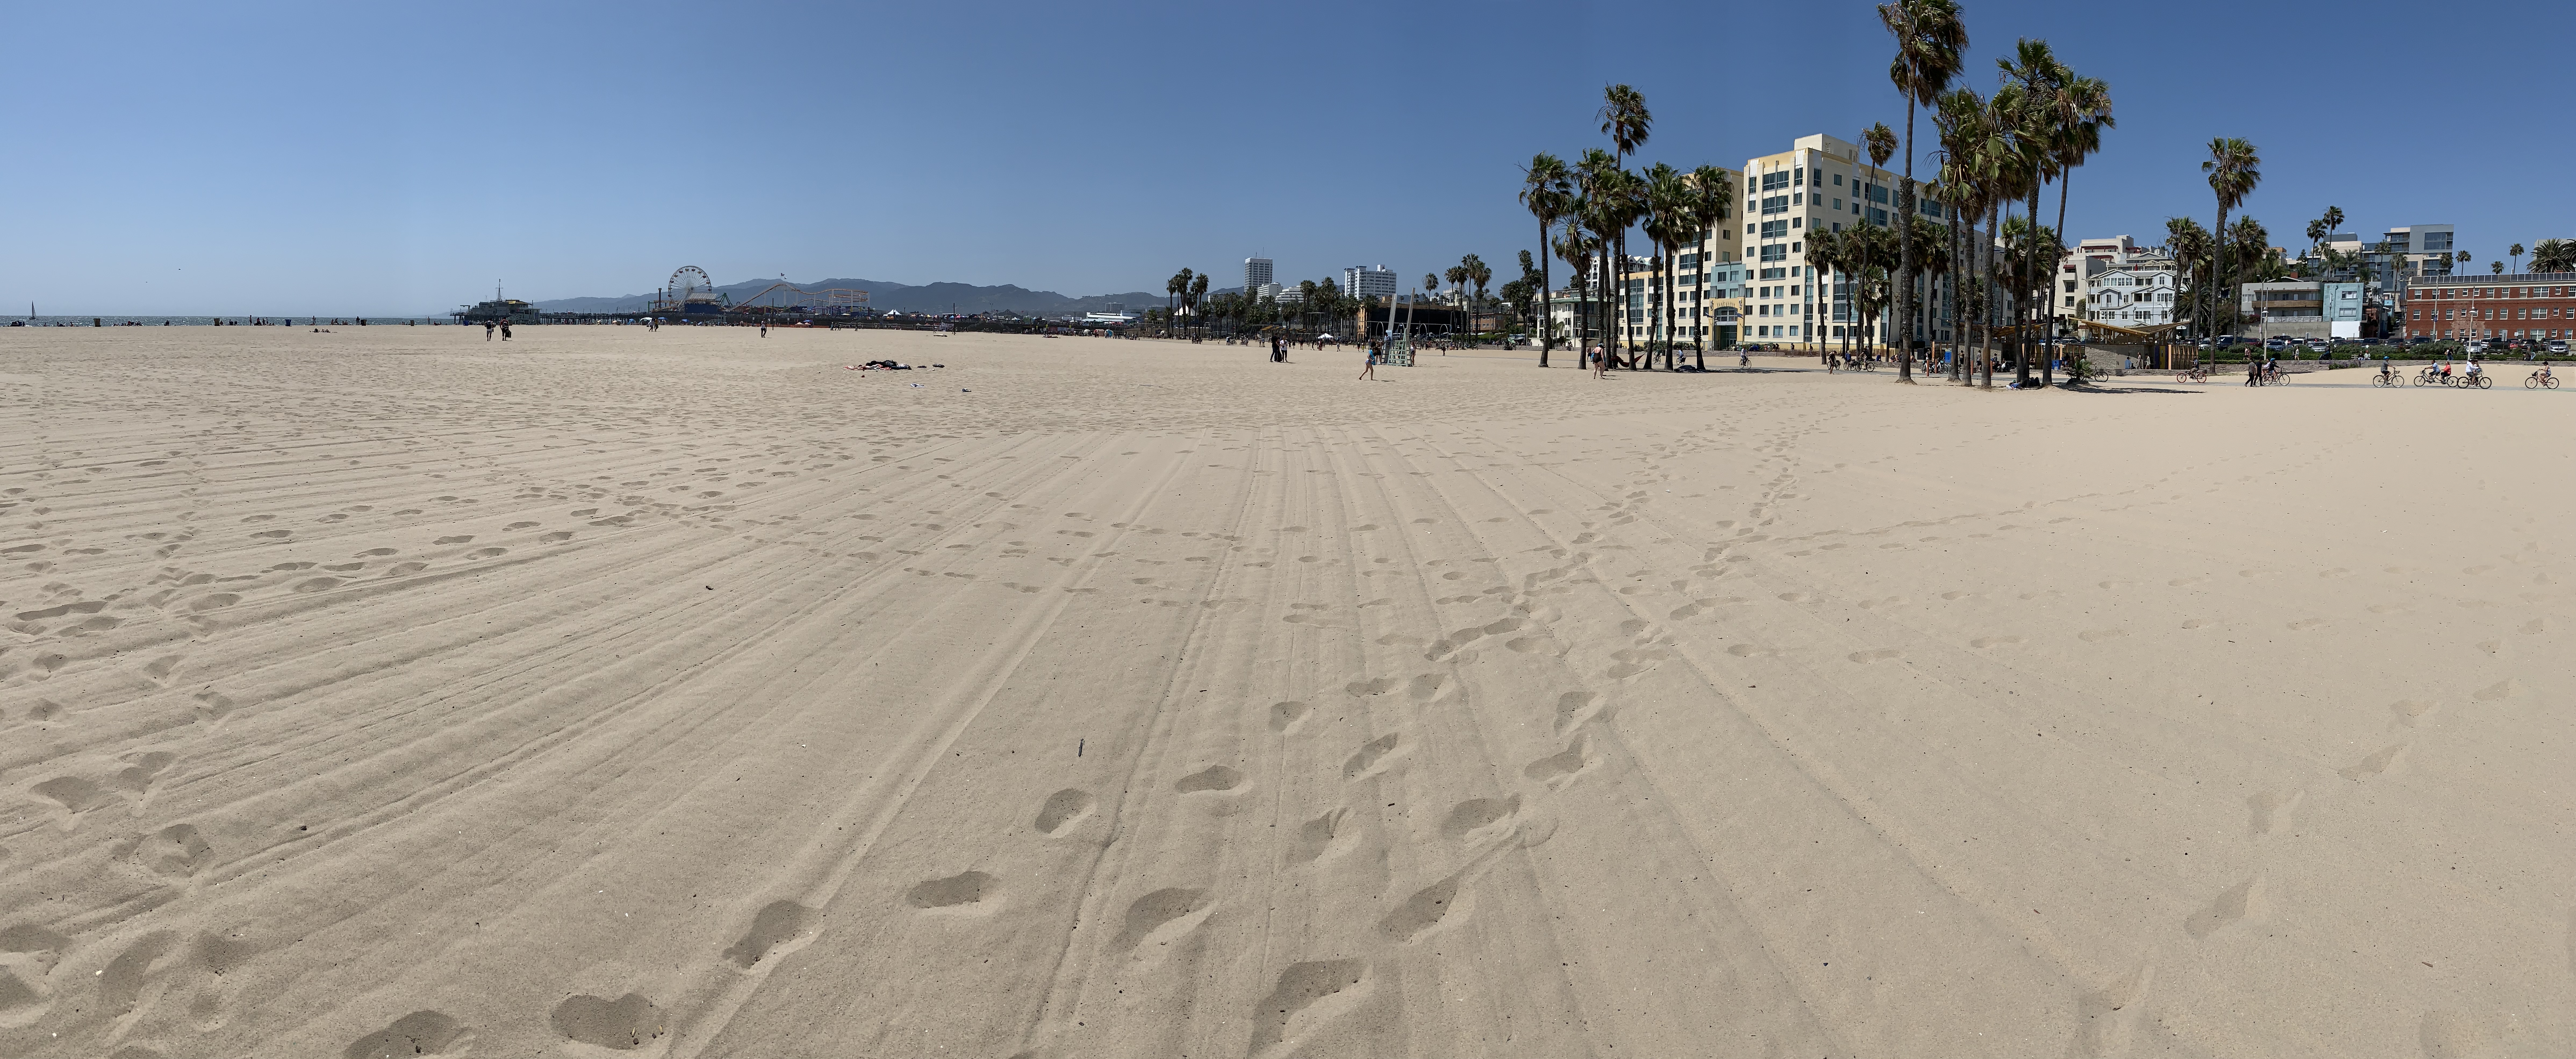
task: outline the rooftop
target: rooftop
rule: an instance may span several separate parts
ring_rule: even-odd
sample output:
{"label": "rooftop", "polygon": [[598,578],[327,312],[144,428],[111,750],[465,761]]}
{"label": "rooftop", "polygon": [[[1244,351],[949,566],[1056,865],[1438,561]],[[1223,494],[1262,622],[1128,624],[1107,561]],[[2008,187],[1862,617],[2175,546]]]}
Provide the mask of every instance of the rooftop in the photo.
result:
{"label": "rooftop", "polygon": [[2576,272],[2559,272],[2555,273],[2511,273],[2499,274],[2407,275],[2409,286],[2463,286],[2529,284],[2576,284]]}

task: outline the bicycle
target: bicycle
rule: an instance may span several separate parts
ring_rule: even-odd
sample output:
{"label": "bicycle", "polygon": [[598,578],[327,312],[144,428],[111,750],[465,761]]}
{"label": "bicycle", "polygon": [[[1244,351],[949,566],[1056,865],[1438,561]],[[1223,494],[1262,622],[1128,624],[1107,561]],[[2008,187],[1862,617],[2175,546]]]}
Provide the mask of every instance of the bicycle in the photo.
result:
{"label": "bicycle", "polygon": [[2384,367],[2382,371],[2371,377],[2371,385],[2378,387],[2397,387],[2404,384],[2404,378],[2391,369]]}
{"label": "bicycle", "polygon": [[2176,370],[2175,375],[2175,381],[2182,382],[2205,383],[2210,377],[2209,369],[2205,366],[2196,366],[2192,368]]}
{"label": "bicycle", "polygon": [[2532,389],[2545,388],[2554,389],[2559,386],[2558,380],[2544,369],[2543,371],[2535,372],[2525,380],[2525,388]]}
{"label": "bicycle", "polygon": [[2457,382],[2458,386],[2464,389],[2487,389],[2492,387],[2492,378],[2484,373],[2461,376]]}

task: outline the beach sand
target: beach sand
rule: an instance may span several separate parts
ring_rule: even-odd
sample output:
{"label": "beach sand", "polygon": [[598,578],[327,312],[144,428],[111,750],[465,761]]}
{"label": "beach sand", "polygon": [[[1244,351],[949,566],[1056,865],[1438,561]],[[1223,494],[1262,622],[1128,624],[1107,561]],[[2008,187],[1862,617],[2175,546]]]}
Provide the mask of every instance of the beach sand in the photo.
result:
{"label": "beach sand", "polygon": [[[2125,379],[2105,393],[1989,393],[1808,370],[1592,379],[1502,356],[1435,356],[1360,384],[1357,354],[1073,338],[533,326],[505,346],[473,328],[0,331],[0,1056],[1194,1056],[2511,1056],[2576,1054],[2576,731],[2570,704],[2570,394],[2525,391],[2509,365],[2495,391],[2373,390],[2353,371],[2262,390]],[[877,357],[950,366],[887,374],[843,369]]]}

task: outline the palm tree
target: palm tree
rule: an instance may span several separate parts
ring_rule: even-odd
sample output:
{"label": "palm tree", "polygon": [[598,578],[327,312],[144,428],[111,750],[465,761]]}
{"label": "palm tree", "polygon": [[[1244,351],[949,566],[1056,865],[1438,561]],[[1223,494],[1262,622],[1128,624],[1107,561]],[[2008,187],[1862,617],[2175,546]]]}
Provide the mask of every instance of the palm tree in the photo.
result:
{"label": "palm tree", "polygon": [[[1825,306],[1821,318],[1829,322],[1835,318],[1838,290],[1834,278],[1837,272],[1848,271],[1846,244],[1851,237],[1831,230],[1810,230],[1805,237],[1805,264],[1817,284],[1818,299]],[[1844,327],[1839,328],[1844,352],[1848,352],[1850,325],[1847,320]]]}
{"label": "palm tree", "polygon": [[2525,247],[2518,242],[2510,246],[2508,253],[2514,260],[2514,270],[2518,275],[2521,271],[2520,258],[2525,252]]}
{"label": "palm tree", "polygon": [[2472,255],[2463,249],[2462,251],[2457,252],[2455,260],[2460,265],[2464,266],[2472,260]]}
{"label": "palm tree", "polygon": [[1519,196],[1520,202],[1539,221],[1539,255],[1542,345],[1539,367],[1547,368],[1553,341],[1549,234],[1552,228],[1570,212],[1573,198],[1573,178],[1565,163],[1554,155],[1542,152],[1534,156],[1530,165],[1524,172],[1524,184]]}
{"label": "palm tree", "polygon": [[1204,298],[1209,288],[1209,276],[1204,273],[1193,276],[1189,290],[1185,297],[1184,304],[1192,308],[1193,324],[1197,325],[1196,308]]}
{"label": "palm tree", "polygon": [[1705,305],[1708,274],[1715,252],[1715,225],[1729,217],[1734,193],[1727,172],[1712,165],[1704,165],[1694,169],[1687,177],[1691,191],[1687,212],[1694,233],[1692,240],[1694,247],[1705,243],[1708,248],[1700,253],[1698,289],[1694,303],[1694,344],[1695,366],[1704,371],[1705,338],[1711,330],[1710,317]]}
{"label": "palm tree", "polygon": [[[2024,214],[2035,228],[2041,188],[2056,173],[2056,144],[2061,138],[2055,101],[2062,87],[2072,79],[2072,73],[2056,59],[2046,40],[2017,39],[2014,57],[1996,61],[2012,92],[1999,91],[1996,99],[2008,109],[2014,147],[2030,177],[2022,189],[2027,197]],[[2042,316],[2040,304],[2028,301],[2030,295],[2045,292],[2035,258],[2020,261],[2024,272],[2015,288],[2022,293],[2017,305],[2017,336],[2025,348],[2017,380],[2027,384],[2027,348]],[[2042,386],[2053,383],[2053,358],[2041,358]],[[2045,271],[2053,276],[2058,263],[2050,261]],[[2053,313],[2055,298],[2052,294],[2049,307]]]}
{"label": "palm tree", "polygon": [[1179,298],[1187,289],[1191,274],[1189,269],[1183,268],[1167,281],[1167,306],[1166,321],[1177,324]]}
{"label": "palm tree", "polygon": [[1623,341],[1627,307],[1625,235],[1647,213],[1644,181],[1631,172],[1614,167],[1599,175],[1592,197],[1594,213],[1590,223],[1609,251],[1603,255],[1604,290],[1617,300],[1609,306],[1616,312],[1609,336],[1611,362],[1633,369],[1633,350]]}
{"label": "palm tree", "polygon": [[[2010,206],[2021,202],[2036,176],[2026,154],[2030,144],[2018,127],[2025,93],[2016,85],[2004,84],[1987,100],[1986,133],[1979,155],[1979,176],[1988,186],[1988,237],[1981,241],[1987,297],[1989,331],[2003,323],[2007,308],[2015,321],[2025,312],[2026,299],[2014,293],[2020,284],[2005,280],[2012,263],[2004,252],[2003,237]],[[2026,336],[2017,326],[2011,334],[2018,373],[2026,359],[2018,352]],[[1993,355],[1989,350],[1984,380],[1990,388]]]}
{"label": "palm tree", "polygon": [[[2050,99],[2055,113],[2055,163],[2061,195],[2056,230],[2063,235],[2071,172],[2101,148],[2101,131],[2114,127],[2113,106],[2106,82],[2091,77],[2069,77],[2060,83]],[[2050,335],[2056,334],[2060,300],[2052,295]]]}
{"label": "palm tree", "polygon": [[[1568,264],[1577,301],[1574,317],[1578,321],[1573,334],[1568,335],[1578,352],[1579,365],[1588,352],[1588,326],[1593,314],[1585,302],[1590,301],[1591,270],[1596,249],[1593,237],[1581,224],[1569,221],[1552,249],[1557,258]],[[1569,214],[1569,219],[1579,219],[1585,215],[1588,204],[1575,200]],[[1546,326],[1553,329],[1552,315]]]}
{"label": "palm tree", "polygon": [[2540,239],[2531,249],[2532,262],[2531,270],[2536,273],[2552,273],[2576,271],[2576,243],[2564,238]]}
{"label": "palm tree", "polygon": [[[1613,255],[1610,271],[1613,276],[1624,276],[1627,259],[1625,243],[1628,228],[1645,215],[1641,184],[1624,172],[1624,158],[1634,153],[1649,140],[1652,119],[1641,93],[1626,84],[1605,86],[1603,105],[1597,115],[1600,121],[1600,131],[1612,140],[1614,166],[1626,180],[1615,182],[1633,201],[1609,211],[1608,217],[1624,219],[1610,237]],[[1612,335],[1613,349],[1618,349],[1623,326]],[[1619,282],[1621,301],[1625,300],[1624,282]]]}
{"label": "palm tree", "polygon": [[[1860,129],[1860,142],[1870,149],[1870,164],[1885,171],[1891,157],[1896,157],[1896,131],[1891,131],[1885,121],[1879,121],[1866,129]],[[1856,256],[1849,260],[1865,260],[1873,245],[1857,245],[1843,249],[1852,251]],[[1867,335],[1874,343],[1878,335]],[[1899,247],[1899,255],[1904,255],[1904,247]],[[1862,353],[1868,353],[1868,348],[1862,348]],[[1859,264],[1851,268],[1860,268]]]}
{"label": "palm tree", "polygon": [[1985,122],[1984,101],[1972,89],[1960,88],[1945,92],[1934,105],[1933,115],[1942,163],[1934,178],[1950,221],[1949,243],[1952,302],[1953,350],[1951,376],[1954,381],[1969,381],[1965,352],[1978,297],[1970,278],[1975,271],[1971,240],[1977,219],[1983,217],[1985,184],[1979,174],[1978,155]]}
{"label": "palm tree", "polygon": [[2209,254],[2211,240],[2206,230],[2190,217],[2171,217],[2166,222],[2165,252],[2175,260],[2177,275],[2177,298],[2191,315],[2194,335],[2203,333],[2199,312],[2211,276]]}
{"label": "palm tree", "polygon": [[[1890,0],[1877,8],[1882,23],[1896,39],[1897,51],[1890,67],[1890,78],[1906,101],[1905,164],[1898,196],[1899,212],[1909,217],[1915,212],[1913,170],[1913,134],[1917,105],[1930,106],[1962,71],[1962,55],[1969,41],[1956,0]],[[1898,229],[1898,258],[1895,276],[1897,315],[1906,331],[1900,347],[1911,354],[1915,258],[1910,224]],[[1910,356],[1900,360],[1899,382],[1911,383]]]}
{"label": "palm tree", "polygon": [[2501,275],[2504,270],[2504,263],[2500,261],[2491,261],[2491,272],[2497,275]]}
{"label": "palm tree", "polygon": [[[1662,331],[1661,342],[1668,370],[1675,365],[1673,321],[1678,308],[1678,299],[1674,296],[1679,252],[1686,240],[1695,245],[1697,232],[1690,218],[1693,194],[1687,174],[1659,161],[1644,174],[1647,210],[1643,231],[1657,248],[1659,261],[1656,283],[1660,291],[1660,310],[1656,322]],[[1653,351],[1650,347],[1648,361],[1651,368]]]}
{"label": "palm tree", "polygon": [[[2217,223],[2210,229],[2213,236],[2212,259],[2216,268],[2234,263],[2241,278],[2241,249],[2233,260],[2227,252],[2227,212],[2241,205],[2260,182],[2260,159],[2254,146],[2243,138],[2213,138],[2208,147],[2210,158],[2201,164],[2214,193],[2218,209]],[[2228,315],[2230,333],[2236,329],[2237,309],[2233,288],[2229,287],[2212,292],[2225,295],[2223,302],[2213,298],[2213,308],[2222,303]],[[2210,339],[2214,353],[2218,338],[2214,328]],[[2218,279],[2214,267],[2213,280]]]}
{"label": "palm tree", "polygon": [[1492,277],[1492,269],[1483,262],[1479,256],[1471,253],[1464,256],[1461,263],[1467,282],[1475,287],[1473,304],[1480,304],[1484,302],[1486,288]]}
{"label": "palm tree", "polygon": [[1465,301],[1465,289],[1468,276],[1467,269],[1462,265],[1452,265],[1442,273],[1452,288],[1454,297],[1463,305]]}

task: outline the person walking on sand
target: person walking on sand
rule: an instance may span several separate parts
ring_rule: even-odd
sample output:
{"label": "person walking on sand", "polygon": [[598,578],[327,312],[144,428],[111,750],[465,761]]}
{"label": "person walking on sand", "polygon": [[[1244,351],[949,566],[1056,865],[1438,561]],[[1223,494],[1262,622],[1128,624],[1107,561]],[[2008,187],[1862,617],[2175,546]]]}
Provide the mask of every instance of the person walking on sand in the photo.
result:
{"label": "person walking on sand", "polygon": [[500,323],[500,338],[505,341],[512,339],[510,324],[505,320]]}
{"label": "person walking on sand", "polygon": [[760,337],[765,339],[770,326],[764,323],[760,326],[759,333]]}
{"label": "person walking on sand", "polygon": [[1593,378],[1602,379],[1606,378],[1607,368],[1607,359],[1606,346],[1596,343],[1589,351],[1587,356],[1593,370]]}
{"label": "person walking on sand", "polygon": [[494,321],[487,320],[485,324],[487,342],[492,340],[496,325]]}
{"label": "person walking on sand", "polygon": [[1381,354],[1378,343],[1372,342],[1368,347],[1365,357],[1364,368],[1358,379],[1365,381],[1377,381],[1375,370],[1380,361]]}

